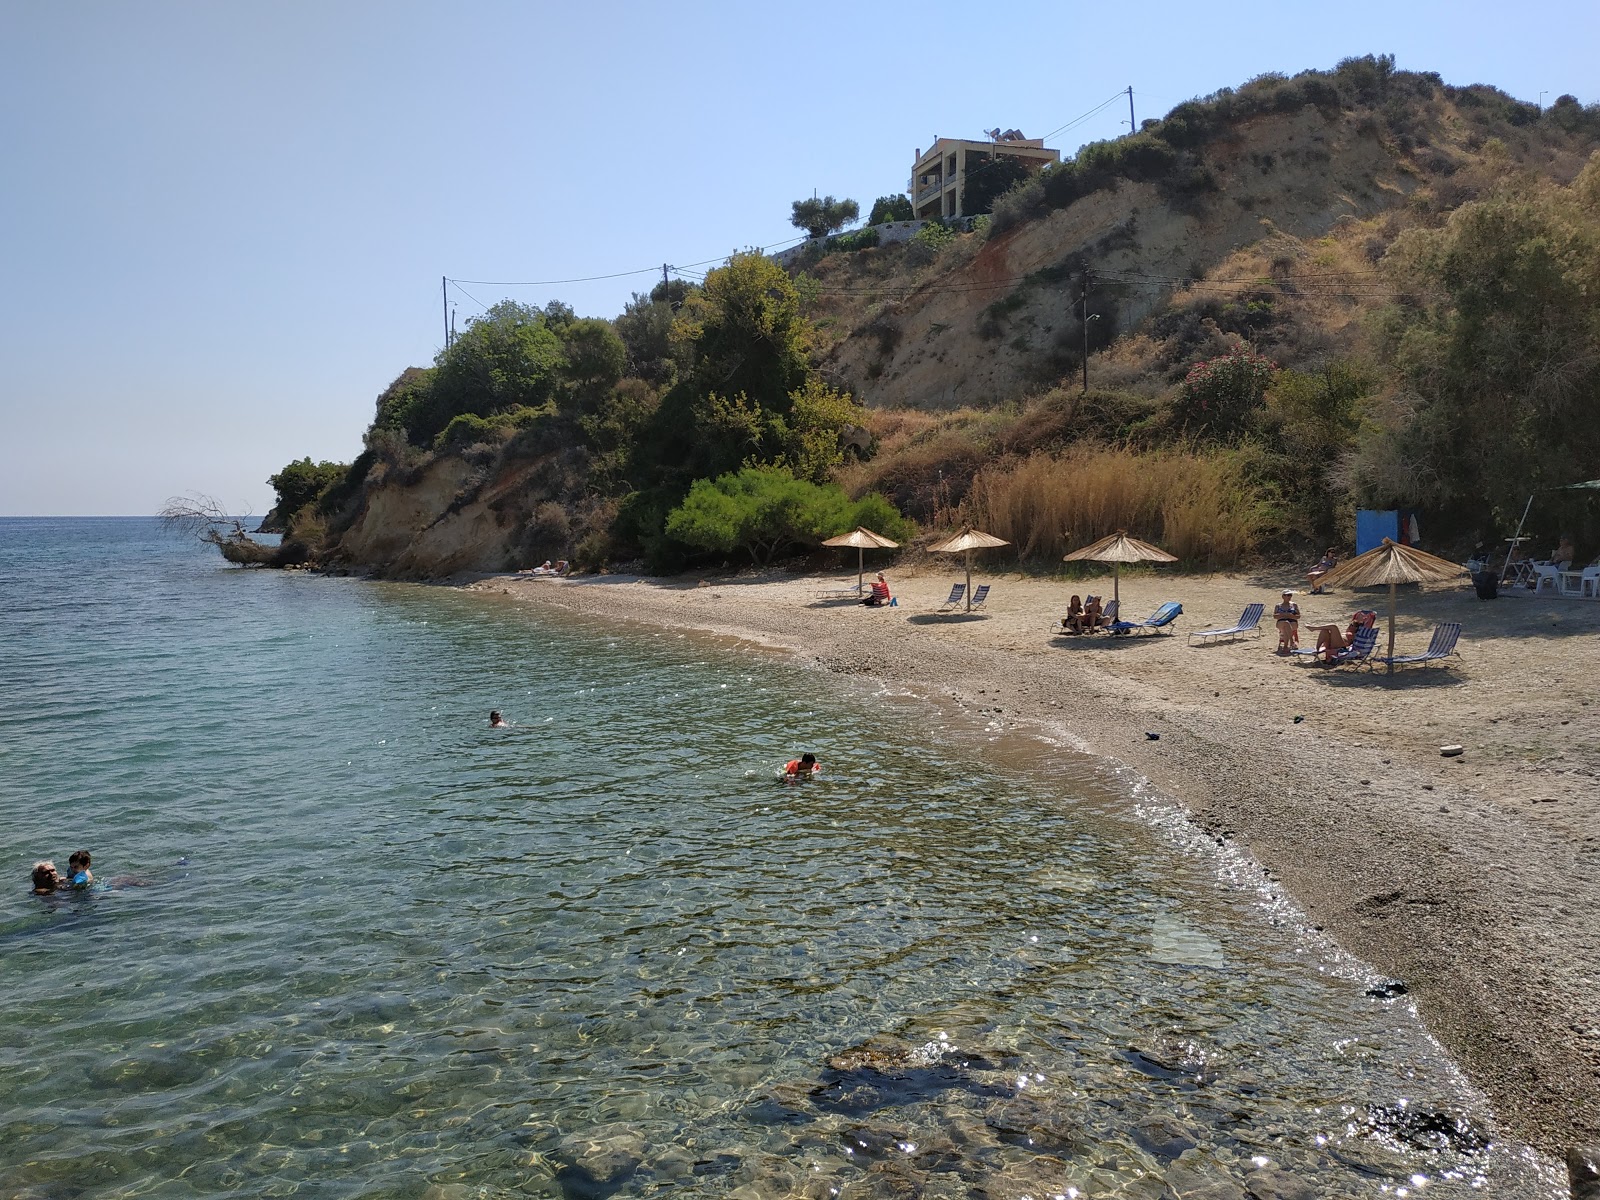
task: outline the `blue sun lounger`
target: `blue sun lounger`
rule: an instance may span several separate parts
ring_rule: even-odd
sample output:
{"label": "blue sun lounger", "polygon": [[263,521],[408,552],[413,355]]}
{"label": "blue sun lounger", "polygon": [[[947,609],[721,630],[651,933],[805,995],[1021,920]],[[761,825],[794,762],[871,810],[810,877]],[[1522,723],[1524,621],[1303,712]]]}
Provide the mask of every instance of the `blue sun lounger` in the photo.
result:
{"label": "blue sun lounger", "polygon": [[975,611],[985,606],[992,584],[982,584],[975,588],[971,598],[970,609]]}
{"label": "blue sun lounger", "polygon": [[949,596],[940,606],[938,611],[943,612],[951,611],[961,603],[965,594],[965,583],[959,583],[952,586]]}
{"label": "blue sun lounger", "polygon": [[1247,636],[1261,637],[1260,621],[1264,611],[1264,603],[1252,603],[1244,609],[1239,620],[1234,626],[1196,631],[1192,631],[1188,636],[1191,640],[1195,638],[1233,638]]}
{"label": "blue sun lounger", "polygon": [[1417,655],[1377,656],[1372,662],[1395,666],[1429,663],[1446,659],[1452,655],[1458,655],[1456,647],[1461,631],[1460,623],[1442,623],[1436,627],[1427,650]]}
{"label": "blue sun lounger", "polygon": [[1181,603],[1175,602],[1167,602],[1161,606],[1148,618],[1142,622],[1114,621],[1106,627],[1108,632],[1114,635],[1119,635],[1149,629],[1158,630],[1171,624],[1183,611]]}

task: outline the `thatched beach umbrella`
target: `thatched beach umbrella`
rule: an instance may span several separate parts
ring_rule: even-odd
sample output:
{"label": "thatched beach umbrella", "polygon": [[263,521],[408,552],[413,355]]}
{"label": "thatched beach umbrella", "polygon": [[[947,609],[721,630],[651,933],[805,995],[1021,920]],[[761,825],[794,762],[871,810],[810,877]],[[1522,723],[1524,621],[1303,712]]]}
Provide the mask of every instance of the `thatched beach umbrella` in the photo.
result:
{"label": "thatched beach umbrella", "polygon": [[[1438,582],[1458,577],[1466,572],[1462,565],[1392,541],[1386,537],[1380,546],[1334,567],[1320,578],[1318,585],[1325,588],[1331,586],[1359,587],[1388,584],[1389,592],[1388,658],[1394,657],[1397,584],[1404,583]],[[1394,665],[1390,662],[1387,669],[1392,673]]]}
{"label": "thatched beach umbrella", "polygon": [[929,547],[930,552],[943,553],[964,552],[966,573],[966,611],[970,612],[972,591],[971,576],[971,552],[975,549],[995,547],[1009,545],[1007,541],[966,526],[960,533],[941,543]]}
{"label": "thatched beach umbrella", "polygon": [[898,543],[863,527],[858,527],[849,533],[825,540],[820,544],[832,547],[854,547],[858,549],[858,594],[862,589],[862,579],[864,572],[864,548],[898,548]]}
{"label": "thatched beach umbrella", "polygon": [[1176,557],[1150,544],[1128,536],[1124,532],[1120,532],[1064,556],[1064,561],[1092,560],[1112,563],[1114,568],[1114,601],[1120,606],[1120,567],[1121,563],[1154,562],[1176,562]]}

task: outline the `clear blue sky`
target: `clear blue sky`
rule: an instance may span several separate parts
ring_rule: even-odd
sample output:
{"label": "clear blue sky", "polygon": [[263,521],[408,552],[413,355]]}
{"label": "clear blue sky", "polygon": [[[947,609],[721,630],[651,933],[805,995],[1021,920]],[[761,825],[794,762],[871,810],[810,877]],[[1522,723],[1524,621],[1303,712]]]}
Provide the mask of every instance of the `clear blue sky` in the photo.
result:
{"label": "clear blue sky", "polygon": [[[1449,83],[1490,82],[1528,101],[1569,92],[1596,101],[1600,3],[1562,0],[1525,10],[1473,0],[1441,2],[1077,5],[1021,0],[993,8],[963,4],[774,6],[726,2],[541,4],[496,0],[457,5],[391,0],[59,0],[0,0],[0,106],[6,175],[0,198],[5,287],[0,290],[0,515],[152,513],[171,494],[199,490],[259,515],[272,500],[265,477],[299,455],[346,461],[356,453],[376,395],[406,365],[429,363],[443,341],[440,279],[551,280],[695,262],[789,239],[789,202],[817,190],[870,202],[904,187],[914,151],[938,135],[975,137],[998,124],[1035,136],[1063,125],[1131,83],[1141,121],[1185,99],[1269,71],[1325,67],[1350,54],[1393,52],[1402,68],[1439,71]],[[647,275],[543,289],[467,286],[476,301],[565,299],[581,313],[610,316],[653,279]],[[1117,106],[1051,140],[1064,151],[1117,133],[1126,108]],[[455,292],[460,322],[480,309]]]}

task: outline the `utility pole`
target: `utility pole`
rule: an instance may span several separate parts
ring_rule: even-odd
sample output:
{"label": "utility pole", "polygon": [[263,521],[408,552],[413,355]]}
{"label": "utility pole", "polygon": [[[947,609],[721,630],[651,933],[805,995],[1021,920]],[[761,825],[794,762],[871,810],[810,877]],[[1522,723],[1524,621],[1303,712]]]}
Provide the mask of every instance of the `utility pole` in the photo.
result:
{"label": "utility pole", "polygon": [[445,339],[445,348],[448,349],[450,344],[450,320],[448,296],[448,281],[445,276],[441,276],[441,292],[442,296]]}
{"label": "utility pole", "polygon": [[670,306],[669,264],[663,263],[662,267],[663,289],[663,296],[662,301]]}
{"label": "utility pole", "polygon": [[1134,109],[1133,90],[1130,84],[1127,90],[1129,104],[1130,118],[1130,133],[1138,133],[1138,128],[1135,119]]}

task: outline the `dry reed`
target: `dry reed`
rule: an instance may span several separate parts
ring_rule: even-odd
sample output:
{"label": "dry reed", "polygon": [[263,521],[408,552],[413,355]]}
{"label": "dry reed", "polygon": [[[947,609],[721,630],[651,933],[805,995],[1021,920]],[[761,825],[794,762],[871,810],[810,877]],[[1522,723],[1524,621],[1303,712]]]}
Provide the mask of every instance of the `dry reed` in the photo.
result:
{"label": "dry reed", "polygon": [[1242,460],[1227,452],[1160,451],[1143,453],[1123,448],[1081,445],[1056,456],[1041,453],[988,466],[977,475],[962,506],[962,517],[976,526],[1011,541],[1022,558],[1058,558],[1067,551],[1122,530],[1158,544],[1188,563],[1218,567],[1235,565],[1250,556],[1267,529],[1269,509],[1265,496],[1249,479]]}

